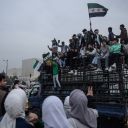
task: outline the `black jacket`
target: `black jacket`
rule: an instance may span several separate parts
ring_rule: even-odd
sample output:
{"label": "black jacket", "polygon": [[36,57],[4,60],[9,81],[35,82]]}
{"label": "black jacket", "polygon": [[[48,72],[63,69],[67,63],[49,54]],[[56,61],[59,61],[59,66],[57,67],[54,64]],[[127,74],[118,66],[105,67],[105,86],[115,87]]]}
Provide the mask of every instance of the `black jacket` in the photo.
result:
{"label": "black jacket", "polygon": [[35,128],[33,126],[28,123],[25,119],[21,118],[17,118],[16,121],[16,128]]}
{"label": "black jacket", "polygon": [[4,89],[0,88],[0,117],[4,115],[5,113],[4,103],[7,95],[8,94]]}

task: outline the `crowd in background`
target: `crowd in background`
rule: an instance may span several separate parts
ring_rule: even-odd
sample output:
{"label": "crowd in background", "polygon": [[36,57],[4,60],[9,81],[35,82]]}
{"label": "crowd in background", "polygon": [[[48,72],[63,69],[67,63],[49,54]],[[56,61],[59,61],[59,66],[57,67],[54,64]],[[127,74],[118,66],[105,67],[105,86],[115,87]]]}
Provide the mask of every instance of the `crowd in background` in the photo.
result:
{"label": "crowd in background", "polygon": [[[108,30],[108,37],[104,36],[100,34],[98,29],[95,29],[94,32],[92,30],[88,31],[85,28],[82,32],[84,33],[74,34],[73,35],[71,39],[69,39],[69,43],[67,46],[64,41],[63,43],[62,41],[60,45],[60,40],[57,41],[56,39],[52,40],[52,47],[49,47],[48,45],[49,50],[52,51],[52,57],[56,60],[59,65],[59,67],[64,68],[68,66],[70,68],[70,72],[68,73],[73,73],[77,74],[77,68],[81,66],[85,65],[89,68],[91,68],[97,71],[102,71],[103,67],[104,67],[104,70],[113,71],[111,70],[117,67],[119,68],[117,69],[121,69],[123,64],[124,67],[128,67],[128,36],[127,31],[124,25],[122,23],[120,26],[120,31],[121,31],[119,35],[115,35],[113,32],[112,27],[109,27]],[[59,51],[58,49],[60,46],[61,50]],[[102,62],[103,64],[104,66],[102,66]]]}

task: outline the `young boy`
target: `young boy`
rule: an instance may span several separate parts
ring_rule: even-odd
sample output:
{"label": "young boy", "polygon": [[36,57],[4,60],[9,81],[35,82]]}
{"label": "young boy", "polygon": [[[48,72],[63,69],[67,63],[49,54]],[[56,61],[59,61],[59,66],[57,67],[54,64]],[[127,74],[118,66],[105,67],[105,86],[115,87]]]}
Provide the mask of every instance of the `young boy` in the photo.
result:
{"label": "young boy", "polygon": [[109,71],[112,71],[112,67],[116,68],[117,67],[119,69],[121,69],[121,58],[120,60],[121,56],[121,55],[123,51],[122,45],[118,42],[118,39],[114,38],[112,42],[112,44],[109,49],[110,53],[109,58],[109,67],[110,65]]}
{"label": "young boy", "polygon": [[56,81],[59,87],[60,88],[61,88],[60,81],[59,83],[58,76],[59,72],[58,67],[58,65],[56,61],[54,60],[53,59],[52,64],[53,68],[52,66],[53,70],[53,77],[54,89],[56,89],[57,88],[56,83]]}

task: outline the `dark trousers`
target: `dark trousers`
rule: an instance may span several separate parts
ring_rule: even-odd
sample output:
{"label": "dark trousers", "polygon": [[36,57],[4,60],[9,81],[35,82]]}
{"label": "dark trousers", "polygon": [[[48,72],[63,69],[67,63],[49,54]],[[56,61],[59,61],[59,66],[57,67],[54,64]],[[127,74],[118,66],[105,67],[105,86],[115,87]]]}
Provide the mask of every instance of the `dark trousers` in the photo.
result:
{"label": "dark trousers", "polygon": [[86,66],[92,63],[92,61],[94,57],[94,55],[87,55],[85,62],[85,64]]}
{"label": "dark trousers", "polygon": [[118,69],[122,69],[121,56],[119,53],[112,53],[111,55],[110,53],[109,60],[109,66],[113,65],[115,62]]}
{"label": "dark trousers", "polygon": [[128,66],[128,55],[125,55],[125,64],[127,64]]}
{"label": "dark trousers", "polygon": [[78,61],[78,52],[75,52],[72,51],[68,52],[67,62],[69,67],[70,66],[71,71],[72,70],[76,70],[77,69]]}

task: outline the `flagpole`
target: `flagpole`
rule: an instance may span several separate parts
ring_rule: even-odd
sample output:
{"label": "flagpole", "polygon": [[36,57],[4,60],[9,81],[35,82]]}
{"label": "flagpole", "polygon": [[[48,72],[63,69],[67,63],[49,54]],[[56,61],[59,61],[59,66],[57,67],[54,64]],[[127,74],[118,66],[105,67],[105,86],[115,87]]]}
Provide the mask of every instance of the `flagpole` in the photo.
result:
{"label": "flagpole", "polygon": [[[90,32],[92,29],[92,24],[90,16],[89,16],[90,28]],[[89,14],[89,6],[88,8],[88,16]]]}
{"label": "flagpole", "polygon": [[91,18],[89,16],[90,26],[90,32],[92,29],[92,25]]}

